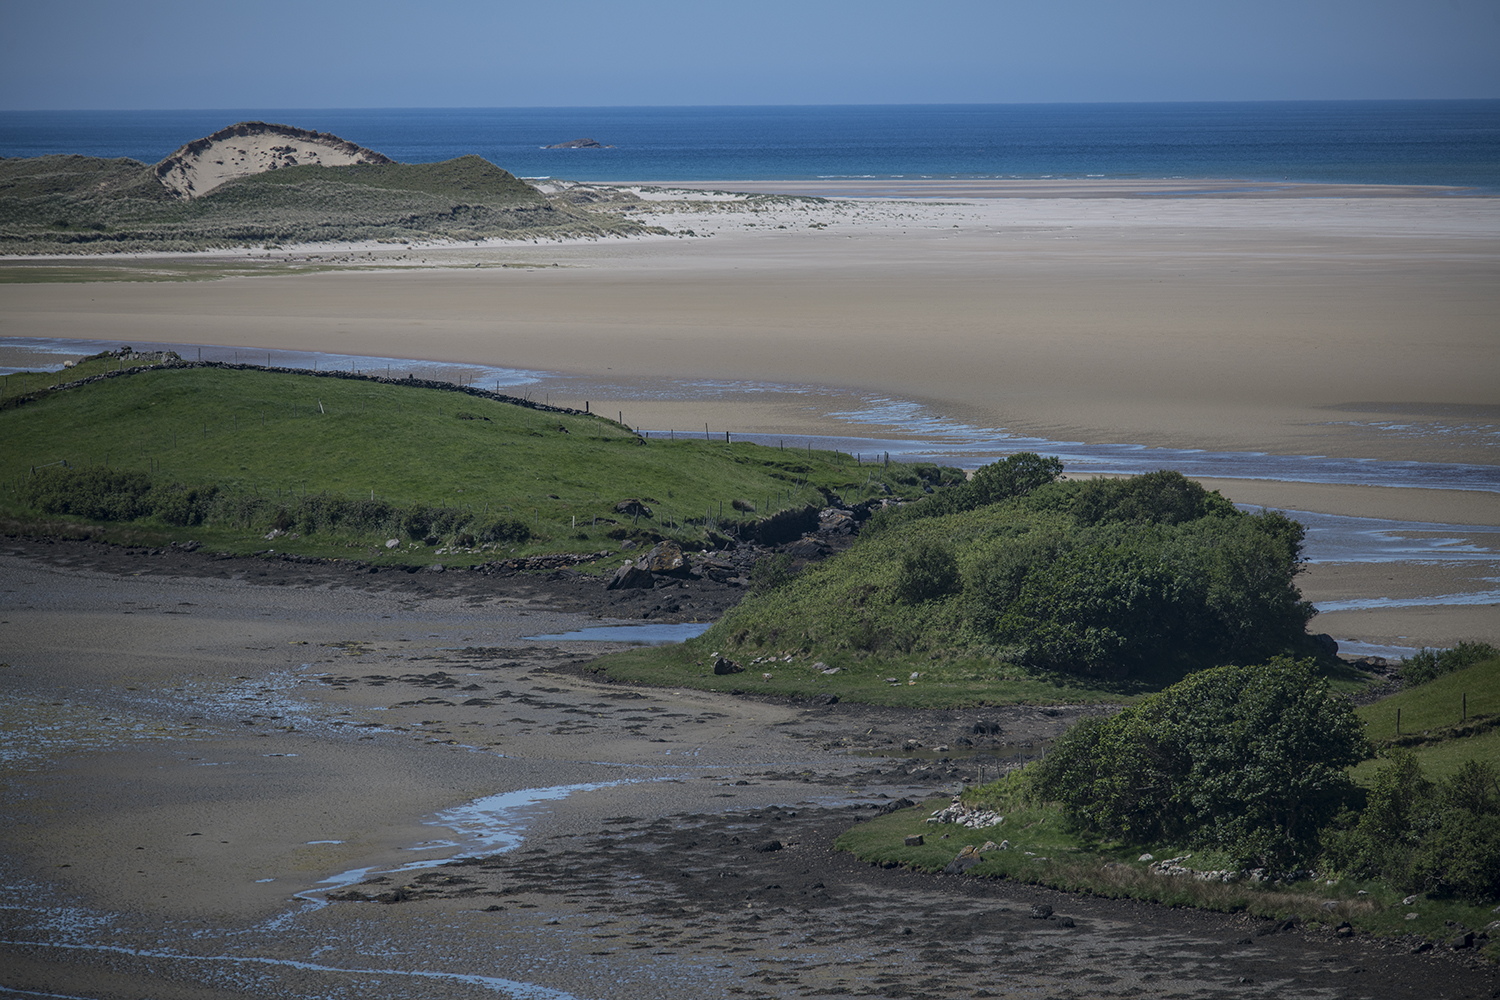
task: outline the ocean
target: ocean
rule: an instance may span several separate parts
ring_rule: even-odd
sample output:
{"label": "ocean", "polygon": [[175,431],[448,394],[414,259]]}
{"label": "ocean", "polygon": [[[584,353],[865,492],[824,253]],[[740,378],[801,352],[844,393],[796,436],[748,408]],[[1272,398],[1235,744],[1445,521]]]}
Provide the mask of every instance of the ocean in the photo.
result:
{"label": "ocean", "polygon": [[[1198,178],[1339,183],[1455,186],[1486,194],[1500,193],[1500,100],[1104,104],[422,109],[264,109],[137,111],[0,112],[0,154],[9,158],[61,153],[158,161],[183,144],[241,120],[264,120],[329,132],[406,162],[429,162],[475,153],[520,176],[600,181],[773,180],[831,179]],[[587,136],[614,148],[555,150],[541,147]]]}

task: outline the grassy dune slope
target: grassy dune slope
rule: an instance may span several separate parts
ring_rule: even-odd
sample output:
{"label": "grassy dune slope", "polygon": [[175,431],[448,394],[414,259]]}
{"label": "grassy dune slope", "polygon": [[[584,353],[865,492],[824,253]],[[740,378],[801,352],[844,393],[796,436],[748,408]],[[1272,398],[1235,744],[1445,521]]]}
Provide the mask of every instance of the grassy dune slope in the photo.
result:
{"label": "grassy dune slope", "polygon": [[[230,496],[257,497],[293,508],[301,497],[325,493],[354,500],[374,498],[398,505],[423,504],[524,521],[537,536],[519,551],[592,551],[606,544],[609,529],[703,541],[709,513],[720,528],[780,510],[823,504],[820,486],[856,498],[874,491],[871,470],[834,453],[785,452],[749,444],[639,438],[632,430],[597,416],[558,412],[448,391],[392,383],[244,369],[184,367],[151,369],[24,398],[16,391],[59,376],[11,376],[0,412],[0,509],[16,521],[40,517],[21,500],[32,469],[64,462],[75,468],[104,467],[148,473],[158,482],[217,486]],[[130,527],[162,537],[194,537],[233,552],[263,548],[267,523],[173,528],[148,519]],[[383,546],[385,532],[318,532],[276,542],[278,550],[330,554],[358,546]],[[643,498],[652,513],[637,520],[614,509],[626,498]],[[918,480],[908,470],[893,466],[886,478],[914,489]],[[103,359],[85,363],[79,374],[118,364]],[[733,509],[736,498],[754,504],[754,514]],[[431,559],[419,547],[407,559]]]}
{"label": "grassy dune slope", "polygon": [[0,160],[0,253],[171,251],[325,241],[473,240],[489,237],[628,235],[649,231],[642,225],[604,212],[579,210],[563,202],[554,203],[528,184],[476,155],[437,163],[290,167],[234,180],[191,202],[172,199],[146,165],[133,160],[64,156]]}

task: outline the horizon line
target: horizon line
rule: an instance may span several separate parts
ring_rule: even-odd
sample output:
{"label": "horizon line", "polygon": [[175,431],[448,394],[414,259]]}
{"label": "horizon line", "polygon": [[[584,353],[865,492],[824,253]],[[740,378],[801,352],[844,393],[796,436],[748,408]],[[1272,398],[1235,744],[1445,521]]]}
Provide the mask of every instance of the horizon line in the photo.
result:
{"label": "horizon line", "polygon": [[309,112],[322,111],[514,111],[708,109],[813,108],[935,108],[1179,106],[1297,104],[1371,104],[1500,103],[1500,96],[1487,97],[1269,98],[1207,100],[1029,101],[954,102],[771,103],[749,104],[724,103],[704,104],[496,105],[408,105],[284,106],[247,104],[236,107],[182,107],[0,108],[0,114],[173,112],[218,113],[258,109],[265,110]]}

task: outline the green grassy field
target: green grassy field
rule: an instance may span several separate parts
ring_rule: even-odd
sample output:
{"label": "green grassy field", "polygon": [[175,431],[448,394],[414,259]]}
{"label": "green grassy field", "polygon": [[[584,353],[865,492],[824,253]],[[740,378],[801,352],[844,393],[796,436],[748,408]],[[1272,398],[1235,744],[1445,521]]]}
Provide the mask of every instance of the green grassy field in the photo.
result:
{"label": "green grassy field", "polygon": [[[31,469],[59,464],[148,472],[156,481],[216,485],[227,494],[291,506],[307,495],[441,506],[483,517],[513,517],[531,528],[535,536],[517,551],[596,551],[628,533],[701,542],[707,538],[706,520],[722,531],[781,510],[823,505],[825,489],[854,500],[881,490],[881,480],[916,491],[921,480],[904,465],[878,469],[833,452],[790,451],[723,441],[644,439],[614,421],[595,416],[556,413],[437,389],[250,369],[156,368],[23,400],[23,393],[120,364],[103,358],[66,372],[6,377],[0,417],[0,511],[17,523],[42,517],[20,502]],[[268,524],[174,527],[150,521],[101,526],[105,537],[139,541],[191,537],[229,552],[263,550]],[[348,548],[377,550],[383,558],[432,561],[435,551],[403,537],[399,551],[386,555],[385,534],[330,531],[276,539],[278,551],[349,556]],[[638,519],[616,512],[617,502],[641,498],[652,512]],[[494,552],[452,552],[442,561],[460,564],[494,557]],[[754,512],[734,510],[735,499],[754,505]]]}
{"label": "green grassy field", "polygon": [[[1188,906],[1281,919],[1296,916],[1313,928],[1347,921],[1358,930],[1387,937],[1415,933],[1437,940],[1451,935],[1448,920],[1481,929],[1494,918],[1487,906],[1470,905],[1457,900],[1423,897],[1408,906],[1401,903],[1405,895],[1380,881],[1342,880],[1332,885],[1317,879],[1285,883],[1221,882],[1152,872],[1140,855],[1148,852],[1157,860],[1181,858],[1183,866],[1197,872],[1218,870],[1221,861],[1209,852],[1192,852],[1174,845],[1112,845],[1070,831],[1061,812],[1043,807],[1001,808],[1005,818],[1000,825],[974,831],[954,824],[926,824],[926,819],[949,800],[935,800],[854,826],[836,840],[835,847],[871,863],[930,872],[941,871],[967,845],[1008,842],[1008,849],[984,852],[982,862],[968,870],[969,877],[1004,879],[1111,898],[1134,898],[1170,906]],[[1500,960],[1500,942],[1483,952],[1490,961]],[[905,836],[922,834],[923,845],[905,847]]]}
{"label": "green grassy field", "polygon": [[[892,661],[846,654],[819,660],[801,650],[789,650],[774,659],[743,661],[745,672],[725,675],[713,674],[713,643],[699,639],[682,645],[623,651],[594,660],[589,668],[621,682],[805,699],[830,694],[851,702],[914,708],[957,708],[982,706],[1128,703],[1136,696],[1118,686],[1090,684],[1065,675],[1033,672],[989,658],[969,657],[939,662]],[[823,663],[838,665],[838,674],[822,674]]]}
{"label": "green grassy field", "polygon": [[[1367,737],[1376,745],[1404,745],[1412,749],[1428,778],[1436,780],[1451,776],[1468,760],[1475,759],[1500,764],[1500,663],[1499,657],[1438,677],[1433,681],[1408,689],[1357,710],[1366,727]],[[1385,761],[1379,758],[1364,762],[1353,771],[1356,782],[1368,787]],[[1396,731],[1397,710],[1400,709],[1400,736]]]}

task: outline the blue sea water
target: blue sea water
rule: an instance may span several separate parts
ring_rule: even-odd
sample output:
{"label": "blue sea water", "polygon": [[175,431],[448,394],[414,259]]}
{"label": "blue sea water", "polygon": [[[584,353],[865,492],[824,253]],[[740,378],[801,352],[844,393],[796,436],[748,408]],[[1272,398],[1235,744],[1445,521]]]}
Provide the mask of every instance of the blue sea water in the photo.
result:
{"label": "blue sea water", "polygon": [[[61,152],[156,162],[182,145],[240,120],[265,120],[329,132],[406,162],[429,162],[475,153],[521,176],[600,180],[704,180],[888,178],[1206,178],[1343,183],[1446,185],[1500,193],[1500,100],[1108,104],[426,109],[265,109],[139,111],[0,112],[0,155],[19,158]],[[591,137],[612,149],[548,150],[544,145]]]}

